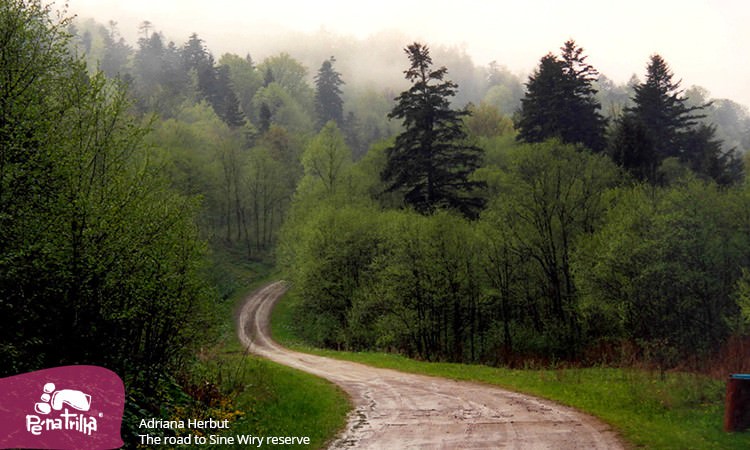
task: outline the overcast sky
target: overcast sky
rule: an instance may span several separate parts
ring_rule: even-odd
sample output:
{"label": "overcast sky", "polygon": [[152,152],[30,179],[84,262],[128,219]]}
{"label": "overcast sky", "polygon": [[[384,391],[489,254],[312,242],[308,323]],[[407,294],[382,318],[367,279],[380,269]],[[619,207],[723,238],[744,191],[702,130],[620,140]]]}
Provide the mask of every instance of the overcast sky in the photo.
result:
{"label": "overcast sky", "polygon": [[508,1],[488,0],[380,0],[376,2],[329,0],[292,1],[286,0],[69,0],[70,10],[82,18],[93,17],[104,23],[115,19],[127,39],[135,39],[134,24],[149,20],[169,38],[181,43],[193,32],[197,32],[216,55],[227,51],[243,54],[253,51],[253,39],[258,39],[258,30],[282,29],[310,32],[324,30],[363,38],[382,30],[400,30],[411,39],[419,39],[430,45],[461,45],[480,66],[494,60],[519,74],[528,75],[546,52],[556,52],[565,40],[572,37],[589,54],[589,61],[602,73],[618,82],[626,82],[634,72],[642,78],[649,56],[654,53],[662,55],[686,88],[692,85],[702,85],[714,98],[729,98],[750,106],[750,2],[735,0],[700,1],[632,0],[628,1],[584,0],[567,1],[541,0]]}

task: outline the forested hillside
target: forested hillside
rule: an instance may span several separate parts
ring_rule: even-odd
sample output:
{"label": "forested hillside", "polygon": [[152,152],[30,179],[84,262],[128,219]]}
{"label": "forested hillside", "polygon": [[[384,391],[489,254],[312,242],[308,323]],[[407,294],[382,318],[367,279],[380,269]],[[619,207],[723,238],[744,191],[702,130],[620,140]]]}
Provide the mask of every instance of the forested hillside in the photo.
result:
{"label": "forested hillside", "polygon": [[[711,100],[701,87],[683,88],[662,56],[631,62],[637,77],[621,87],[597,72],[577,42],[552,43],[532,74],[520,78],[496,63],[479,67],[461,50],[429,47],[428,43],[355,41],[298,55],[283,51],[256,62],[250,41],[245,55],[215,55],[199,35],[166,37],[155,24],[143,22],[138,42],[125,42],[116,25],[61,18],[37,1],[13,0],[0,4],[0,296],[0,356],[3,376],[63,364],[101,364],[118,371],[130,392],[148,400],[128,407],[157,409],[161,401],[178,397],[180,377],[203,344],[214,339],[215,311],[239,284],[221,268],[229,258],[281,266],[299,297],[297,330],[312,344],[333,348],[386,350],[428,360],[520,365],[527,361],[628,364],[641,361],[667,368],[683,365],[688,357],[707,362],[733,337],[744,338],[750,328],[750,195],[743,162],[750,143],[750,118],[746,108],[728,99]],[[379,68],[362,79],[363,64]]]}

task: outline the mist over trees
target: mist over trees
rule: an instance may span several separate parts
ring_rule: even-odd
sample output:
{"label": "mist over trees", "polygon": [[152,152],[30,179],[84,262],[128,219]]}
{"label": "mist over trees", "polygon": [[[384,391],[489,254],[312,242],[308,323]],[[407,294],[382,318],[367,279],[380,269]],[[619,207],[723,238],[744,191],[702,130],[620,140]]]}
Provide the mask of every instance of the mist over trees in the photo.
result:
{"label": "mist over trees", "polygon": [[152,162],[156,155],[143,143],[147,131],[132,112],[131,100],[122,82],[107,79],[103,72],[89,72],[84,61],[72,55],[68,19],[59,19],[41,2],[12,1],[0,3],[0,79],[0,253],[0,356],[2,377],[59,365],[90,364],[106,366],[121,376],[133,401],[127,402],[126,421],[140,408],[156,409],[167,398],[166,389],[200,344],[206,342],[213,319],[214,291],[202,272],[207,250],[195,223],[200,211],[198,200],[172,189],[168,177]]}
{"label": "mist over trees", "polygon": [[[125,63],[110,71],[131,82],[139,111],[159,114],[149,139],[162,153],[175,189],[202,198],[201,232],[212,244],[241,249],[250,258],[278,257],[301,295],[300,317],[315,318],[303,332],[318,345],[389,348],[426,358],[507,362],[521,355],[577,359],[599,341],[632,340],[648,354],[661,342],[680,353],[691,334],[655,335],[650,328],[689,323],[671,296],[653,297],[648,304],[637,303],[638,291],[628,289],[615,307],[601,297],[617,298],[616,293],[602,290],[640,276],[651,265],[636,258],[605,269],[606,260],[590,256],[609,252],[595,245],[615,246],[614,231],[631,219],[619,211],[648,184],[653,190],[648,205],[666,205],[688,185],[693,191],[718,196],[717,205],[744,190],[741,159],[750,126],[746,109],[729,100],[713,100],[700,88],[681,89],[665,61],[655,54],[648,62],[643,81],[636,75],[625,85],[617,85],[589,64],[583,48],[569,39],[557,54],[545,54],[525,84],[495,61],[480,68],[460,49],[418,47],[410,54],[423,56],[404,72],[401,41],[387,33],[360,41],[322,33],[322,47],[299,51],[299,36],[284,43],[286,50],[255,60],[251,54],[214,56],[196,33],[181,45],[169,43],[150,23]],[[706,338],[699,344],[708,352],[733,330],[738,309],[733,294],[744,260],[726,257],[718,272],[698,269],[704,279],[721,278],[724,287],[710,294],[712,306],[686,307],[684,313],[702,318]],[[126,54],[127,44],[117,37],[115,24],[105,27],[89,23],[78,35],[101,35],[101,40],[80,38],[94,54]],[[472,207],[425,194],[440,183],[472,185]],[[648,221],[667,220],[668,206],[653,206]],[[617,238],[646,239],[647,228],[635,228]],[[612,313],[631,301],[640,316]],[[676,221],[672,228],[709,226]],[[452,209],[472,218],[453,217]],[[657,265],[660,252],[650,249]],[[627,250],[612,253],[627,259]],[[430,178],[440,166],[444,174]],[[713,183],[728,187],[713,191]]]}
{"label": "mist over trees", "polygon": [[95,363],[116,369],[133,392],[143,392],[154,412],[199,344],[207,341],[211,312],[232,294],[235,285],[217,261],[229,255],[244,262],[278,264],[293,283],[300,333],[313,344],[337,348],[387,350],[426,359],[518,365],[530,360],[623,364],[637,360],[672,368],[689,356],[708,357],[733,335],[746,336],[750,328],[748,274],[750,267],[750,188],[745,179],[741,154],[750,146],[750,115],[732,100],[714,100],[697,86],[683,91],[665,61],[656,54],[646,63],[645,77],[620,86],[597,73],[575,41],[564,42],[560,55],[541,55],[539,67],[524,83],[496,62],[480,68],[461,49],[408,45],[406,58],[398,36],[384,34],[360,41],[327,35],[329,45],[301,53],[296,46],[255,59],[251,41],[245,54],[215,55],[196,32],[177,44],[158,31],[158,24],[143,23],[136,43],[122,39],[116,23],[56,21],[39,2],[14,0],[0,5],[0,50],[0,315],[0,349],[6,374],[62,364]]}

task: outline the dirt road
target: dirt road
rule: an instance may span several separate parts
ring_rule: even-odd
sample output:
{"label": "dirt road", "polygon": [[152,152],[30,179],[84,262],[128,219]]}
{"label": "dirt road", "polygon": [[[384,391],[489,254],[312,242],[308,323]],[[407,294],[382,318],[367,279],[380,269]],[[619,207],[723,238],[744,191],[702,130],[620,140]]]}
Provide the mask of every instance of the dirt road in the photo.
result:
{"label": "dirt road", "polygon": [[352,399],[355,409],[350,415],[347,427],[329,448],[389,449],[623,449],[615,434],[608,426],[589,416],[548,401],[486,385],[404,373],[290,351],[278,345],[270,338],[269,319],[273,304],[287,290],[284,282],[276,282],[257,291],[246,300],[239,317],[239,337],[252,352],[272,360],[325,378],[342,387]]}

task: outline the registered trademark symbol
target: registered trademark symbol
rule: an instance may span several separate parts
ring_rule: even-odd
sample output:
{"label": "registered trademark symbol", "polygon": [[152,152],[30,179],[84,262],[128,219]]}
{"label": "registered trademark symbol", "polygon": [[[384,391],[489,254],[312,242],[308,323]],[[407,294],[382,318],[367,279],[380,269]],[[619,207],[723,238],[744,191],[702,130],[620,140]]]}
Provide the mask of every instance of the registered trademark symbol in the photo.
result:
{"label": "registered trademark symbol", "polygon": [[101,418],[101,416],[102,418],[104,414],[101,412],[97,415]]}

